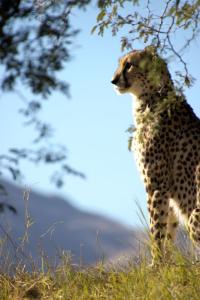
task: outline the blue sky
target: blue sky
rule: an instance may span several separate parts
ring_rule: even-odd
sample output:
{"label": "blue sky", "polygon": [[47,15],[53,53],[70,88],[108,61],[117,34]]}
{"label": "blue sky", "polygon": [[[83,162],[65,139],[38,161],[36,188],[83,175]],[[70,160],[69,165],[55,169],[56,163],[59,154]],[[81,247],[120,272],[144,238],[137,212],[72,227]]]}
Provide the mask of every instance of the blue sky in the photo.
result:
{"label": "blue sky", "polygon": [[[111,84],[110,80],[117,66],[118,58],[123,55],[120,50],[120,35],[113,38],[108,30],[103,38],[90,33],[96,19],[97,11],[94,6],[90,6],[86,12],[75,11],[71,20],[75,26],[81,29],[81,33],[77,37],[75,43],[72,47],[73,58],[71,62],[67,64],[65,70],[60,74],[61,78],[70,83],[71,99],[69,100],[59,94],[52,95],[51,100],[44,106],[46,107],[42,113],[43,118],[52,124],[55,129],[55,141],[61,142],[67,146],[70,165],[86,174],[88,179],[84,180],[74,177],[67,177],[65,187],[58,191],[49,181],[50,168],[24,163],[26,179],[24,183],[31,188],[50,193],[54,192],[70,199],[73,204],[83,209],[98,212],[114,218],[129,226],[141,225],[137,212],[138,210],[135,201],[139,202],[146,215],[146,198],[142,182],[139,176],[132,153],[128,152],[128,135],[125,130],[132,124],[131,111],[132,100],[130,95],[117,96]],[[1,152],[5,153],[8,148],[13,146],[24,147],[29,146],[32,139],[33,132],[28,128],[22,128],[22,120],[17,111],[22,105],[21,101],[16,95],[10,93],[1,95],[1,115],[0,122]],[[200,115],[198,96],[199,82],[199,46],[197,42],[186,57],[193,75],[197,79],[194,87],[186,92],[187,98],[197,114]],[[143,48],[142,44],[135,44],[135,48]],[[176,64],[175,60],[171,65],[172,71]]]}

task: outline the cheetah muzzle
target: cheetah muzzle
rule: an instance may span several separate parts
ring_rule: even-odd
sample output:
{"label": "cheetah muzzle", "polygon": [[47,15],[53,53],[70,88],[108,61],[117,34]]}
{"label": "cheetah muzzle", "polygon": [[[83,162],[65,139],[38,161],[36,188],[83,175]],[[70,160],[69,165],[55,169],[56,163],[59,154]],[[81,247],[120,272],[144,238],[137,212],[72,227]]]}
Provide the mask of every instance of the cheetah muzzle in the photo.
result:
{"label": "cheetah muzzle", "polygon": [[132,147],[147,193],[148,210],[150,215],[150,231],[154,241],[155,247],[152,247],[153,262],[163,257],[165,252],[164,250],[167,241],[174,241],[176,231],[178,224],[178,219],[177,210],[184,217],[191,238],[196,245],[200,245],[200,121],[195,114],[183,95],[176,92],[165,61],[161,58],[149,46],[143,50],[136,50],[129,53],[120,59],[118,67],[111,82],[115,85],[116,89],[119,93],[132,93],[134,100],[134,107],[133,111],[136,128],[133,134]]}

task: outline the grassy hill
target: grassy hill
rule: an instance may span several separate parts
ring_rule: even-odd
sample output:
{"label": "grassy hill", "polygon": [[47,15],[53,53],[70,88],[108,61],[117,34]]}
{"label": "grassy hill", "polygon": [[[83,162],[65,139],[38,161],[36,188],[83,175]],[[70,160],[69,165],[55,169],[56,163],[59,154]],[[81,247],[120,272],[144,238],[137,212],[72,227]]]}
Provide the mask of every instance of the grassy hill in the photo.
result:
{"label": "grassy hill", "polygon": [[[0,195],[0,204],[3,202],[16,208],[17,212],[16,215],[7,209],[0,215],[0,240],[3,239],[5,246],[5,253],[2,254],[2,248],[0,242],[0,265],[2,256],[6,256],[9,250],[11,256],[15,255],[17,260],[25,259],[23,253],[24,253],[36,263],[40,261],[41,251],[49,258],[54,259],[59,253],[64,251],[70,252],[74,263],[79,263],[81,261],[86,264],[91,264],[95,263],[99,260],[111,260],[116,257],[126,253],[137,254],[138,250],[138,242],[142,237],[140,231],[134,228],[129,228],[110,218],[100,215],[82,210],[74,206],[69,199],[64,199],[54,195],[48,194],[43,194],[40,192],[32,190],[28,191],[25,196],[26,189],[5,181],[1,182],[7,190],[7,195]],[[23,247],[23,252],[18,252],[16,257],[16,249],[20,244],[25,234],[27,242]]]}
{"label": "grassy hill", "polygon": [[74,268],[67,258],[63,259],[63,266],[53,271],[49,268],[47,273],[39,272],[26,273],[21,270],[17,271],[15,276],[10,278],[4,274],[0,274],[0,299],[3,300],[13,299],[11,300],[32,299],[48,299],[55,300],[59,299],[66,300],[101,300],[99,299],[128,300],[142,299],[149,300],[164,300],[172,299],[187,300],[200,299],[200,286],[199,282],[200,274],[200,265],[196,263],[194,264],[189,260],[177,253],[174,264],[167,264],[157,267],[151,267],[144,261],[137,265],[131,263],[124,269],[108,268],[108,266],[99,265],[83,269]]}
{"label": "grassy hill", "polygon": [[[32,250],[34,243],[33,237],[39,235],[39,231],[34,231],[34,224],[29,231],[25,246],[22,238],[16,245],[12,236],[7,233],[8,227],[2,227],[3,217],[0,226],[1,231],[5,229],[4,235],[0,234],[0,300],[21,300],[25,299],[46,300],[126,300],[166,300],[170,299],[187,300],[200,300],[200,264],[195,262],[189,251],[190,245],[184,232],[180,230],[180,237],[176,243],[181,251],[173,249],[173,260],[156,267],[149,267],[149,261],[148,240],[138,239],[134,231],[128,230],[121,225],[102,217],[77,210],[69,204],[61,200],[48,198],[32,193],[34,201],[30,201],[30,210],[39,229],[41,220],[51,224],[56,221],[52,217],[56,214],[66,218],[65,232],[60,236],[67,242],[73,241],[73,236],[84,238],[82,229],[86,228],[85,242],[90,234],[95,231],[93,227],[98,226],[107,237],[104,244],[104,248],[111,249],[112,257],[112,265],[103,258],[102,262],[87,266],[77,262],[67,254],[60,253],[59,260],[60,264],[56,267],[55,262],[50,259],[51,255],[45,251],[49,248],[44,248],[44,253],[37,252],[37,257],[40,262],[40,267],[35,263],[35,259],[30,260],[30,257],[20,256],[20,260],[16,260],[16,254],[20,253],[26,245]],[[20,192],[14,187],[9,186],[12,198],[16,200],[18,213],[15,220],[13,214],[11,219],[14,223],[14,230],[23,237],[19,224],[20,216],[24,216],[24,209],[20,201],[14,198]],[[131,246],[126,257],[127,249],[126,242],[131,238],[140,243]],[[90,261],[92,256],[91,247],[91,242],[87,252]],[[72,224],[76,224],[76,230],[71,235]],[[66,252],[71,246],[66,244],[63,248]],[[123,256],[114,255],[117,249]],[[17,248],[19,243],[23,244],[23,248]],[[50,248],[54,245],[51,239]],[[70,238],[66,239],[67,233]],[[139,233],[140,238],[144,237]],[[8,247],[9,243],[13,248]],[[19,262],[17,266],[15,261]],[[29,267],[27,272],[27,263]]]}

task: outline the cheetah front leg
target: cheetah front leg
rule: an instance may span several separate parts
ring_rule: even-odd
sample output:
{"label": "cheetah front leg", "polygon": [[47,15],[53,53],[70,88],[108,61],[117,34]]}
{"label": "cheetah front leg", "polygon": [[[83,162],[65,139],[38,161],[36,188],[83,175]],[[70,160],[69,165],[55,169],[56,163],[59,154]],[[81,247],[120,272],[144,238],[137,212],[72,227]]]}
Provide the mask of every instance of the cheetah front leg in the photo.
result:
{"label": "cheetah front leg", "polygon": [[175,212],[174,213],[174,209],[171,205],[169,208],[168,215],[167,232],[167,240],[174,242],[175,240],[178,224],[178,218]]}
{"label": "cheetah front leg", "polygon": [[148,205],[149,203],[150,219],[150,230],[152,238],[152,244],[151,248],[152,256],[152,265],[154,265],[158,263],[163,258],[164,254],[164,245],[167,235],[168,210],[169,206],[169,196],[168,192],[158,191],[160,190],[155,190],[149,198]]}
{"label": "cheetah front leg", "polygon": [[196,246],[200,249],[200,204],[198,204],[193,210],[188,220],[188,226],[190,237],[195,245]]}
{"label": "cheetah front leg", "polygon": [[178,224],[179,223],[177,215],[174,210],[173,206],[169,205],[168,215],[167,230],[167,235],[165,243],[165,257],[167,261],[172,261],[173,259],[172,255],[173,251],[173,246],[176,236]]}

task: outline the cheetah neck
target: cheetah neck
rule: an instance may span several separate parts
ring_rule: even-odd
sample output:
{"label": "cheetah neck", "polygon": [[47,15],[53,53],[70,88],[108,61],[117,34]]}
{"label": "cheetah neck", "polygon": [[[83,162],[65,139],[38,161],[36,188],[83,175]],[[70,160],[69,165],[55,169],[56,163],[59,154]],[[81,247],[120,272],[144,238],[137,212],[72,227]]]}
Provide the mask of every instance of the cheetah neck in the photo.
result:
{"label": "cheetah neck", "polygon": [[133,119],[137,128],[141,126],[139,126],[140,124],[141,116],[144,118],[148,115],[150,111],[152,111],[154,104],[153,102],[156,102],[156,95],[155,97],[149,96],[152,98],[146,97],[139,97],[133,94],[132,95],[132,111]]}
{"label": "cheetah neck", "polygon": [[[174,92],[174,100],[165,107],[165,103],[163,101],[163,110],[160,109],[157,104],[162,104],[162,101],[168,97],[168,94],[165,94],[162,98],[162,96],[158,94],[150,95],[147,97],[138,97],[132,93],[132,113],[134,124],[135,122],[136,129],[140,130],[146,130],[148,126],[152,127],[152,124],[159,121],[158,116],[165,114],[167,118],[169,117],[173,121],[172,113],[174,117],[175,115],[176,122],[179,127],[182,128],[187,125],[187,123],[195,122],[199,122],[199,120],[193,111],[191,107],[186,101],[183,95],[178,96]],[[171,118],[169,115],[169,110],[171,106],[170,114]],[[162,123],[163,116],[160,118]]]}
{"label": "cheetah neck", "polygon": [[137,115],[142,113],[144,115],[145,111],[149,111],[153,112],[156,108],[158,103],[160,103],[170,95],[171,98],[170,92],[176,94],[174,86],[172,80],[168,77],[162,87],[147,88],[144,90],[139,94],[134,94],[132,91],[131,94],[133,98],[133,106],[134,114]]}
{"label": "cheetah neck", "polygon": [[136,95],[132,94],[132,114],[133,120],[135,123],[136,127],[138,127],[139,123],[138,125],[139,121],[138,123],[138,118],[140,115],[141,107],[141,103],[139,99]]}

